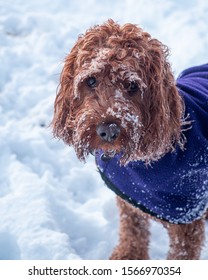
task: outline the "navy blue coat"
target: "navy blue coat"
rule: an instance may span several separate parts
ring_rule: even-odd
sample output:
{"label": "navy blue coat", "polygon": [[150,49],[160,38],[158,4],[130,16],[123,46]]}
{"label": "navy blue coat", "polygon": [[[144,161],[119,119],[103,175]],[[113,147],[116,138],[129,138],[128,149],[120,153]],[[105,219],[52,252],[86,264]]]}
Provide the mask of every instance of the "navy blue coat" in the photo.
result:
{"label": "navy blue coat", "polygon": [[113,190],[118,195],[143,211],[171,223],[182,224],[190,223],[195,220],[199,219],[208,207],[208,64],[190,68],[181,73],[177,81],[177,87],[184,100],[186,109],[186,115],[190,114],[190,120],[193,120],[191,129],[184,132],[187,140],[184,152],[178,146],[175,152],[168,153],[157,161],[152,163],[151,166],[146,166],[142,161],[130,162],[125,167],[119,165],[119,154],[107,161],[102,161],[102,151],[99,151],[96,156],[96,163],[100,173],[107,186]]}

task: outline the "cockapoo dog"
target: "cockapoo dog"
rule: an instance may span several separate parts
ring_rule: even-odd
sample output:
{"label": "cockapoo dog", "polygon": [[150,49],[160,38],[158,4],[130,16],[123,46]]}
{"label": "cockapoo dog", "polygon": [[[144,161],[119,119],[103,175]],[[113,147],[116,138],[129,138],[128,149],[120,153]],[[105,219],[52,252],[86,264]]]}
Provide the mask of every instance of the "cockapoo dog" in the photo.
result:
{"label": "cockapoo dog", "polygon": [[84,161],[90,152],[94,154],[99,172],[108,187],[117,194],[117,201],[120,212],[120,235],[119,243],[109,259],[149,259],[148,247],[149,243],[149,218],[160,221],[168,231],[170,240],[170,247],[167,259],[199,259],[205,235],[205,219],[208,203],[208,64],[190,68],[186,70],[175,80],[169,63],[167,59],[169,53],[167,47],[134,24],[126,24],[122,26],[109,19],[107,22],[89,29],[84,35],[80,36],[65,60],[65,64],[61,74],[59,90],[55,102],[54,118],[52,122],[54,135],[62,140],[67,144],[73,146],[79,159]]}

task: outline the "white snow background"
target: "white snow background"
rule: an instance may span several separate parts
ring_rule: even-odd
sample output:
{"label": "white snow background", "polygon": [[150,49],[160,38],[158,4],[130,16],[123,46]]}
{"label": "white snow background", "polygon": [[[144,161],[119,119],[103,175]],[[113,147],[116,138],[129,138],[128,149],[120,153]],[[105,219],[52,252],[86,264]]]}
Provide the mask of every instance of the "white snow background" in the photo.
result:
{"label": "white snow background", "polygon": [[[81,163],[77,160],[73,149],[54,139],[48,126],[52,118],[54,101],[64,58],[71,48],[79,35],[94,24],[101,23],[111,18],[122,24],[128,22],[139,24],[144,29],[170,47],[171,51],[170,60],[176,76],[186,67],[208,62],[208,1],[204,0],[122,0],[90,1],[70,0],[14,0],[0,0],[0,259],[107,259],[117,242],[118,226],[118,215],[115,200],[115,195],[105,187],[96,170],[93,158],[89,158],[86,164]],[[152,223],[151,255],[152,259],[165,259],[168,247],[168,237],[160,224]],[[208,259],[207,241],[202,252],[201,259]]]}

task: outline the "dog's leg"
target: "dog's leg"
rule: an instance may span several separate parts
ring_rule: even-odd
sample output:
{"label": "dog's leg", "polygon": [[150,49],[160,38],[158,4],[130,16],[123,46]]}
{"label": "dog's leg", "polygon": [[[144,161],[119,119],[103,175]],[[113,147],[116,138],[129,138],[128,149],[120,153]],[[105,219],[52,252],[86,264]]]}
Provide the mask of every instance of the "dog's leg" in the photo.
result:
{"label": "dog's leg", "polygon": [[128,260],[145,259],[149,259],[148,251],[149,237],[149,224],[148,217],[142,215],[142,213],[137,209],[133,207],[128,203],[118,197],[117,200],[120,212],[120,222],[119,243],[111,255],[110,259],[124,259]]}
{"label": "dog's leg", "polygon": [[170,248],[167,259],[184,260],[190,260],[199,259],[205,235],[205,230],[204,219],[200,219],[200,220],[195,221],[190,224],[182,225],[164,224],[168,231],[170,240]]}

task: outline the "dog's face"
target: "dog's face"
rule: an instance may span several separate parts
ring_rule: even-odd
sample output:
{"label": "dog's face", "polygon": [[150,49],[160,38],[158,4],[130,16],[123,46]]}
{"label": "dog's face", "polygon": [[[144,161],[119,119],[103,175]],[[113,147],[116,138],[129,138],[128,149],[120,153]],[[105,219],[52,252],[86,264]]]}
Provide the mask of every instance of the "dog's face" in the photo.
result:
{"label": "dog's face", "polygon": [[92,28],[85,35],[80,37],[70,53],[66,58],[64,67],[62,72],[59,91],[55,103],[55,110],[53,122],[54,135],[62,139],[69,145],[73,145],[79,159],[85,159],[89,153],[94,153],[101,148],[108,157],[112,157],[117,153],[121,153],[121,164],[126,164],[130,161],[137,160],[151,161],[159,158],[168,151],[172,149],[174,144],[179,141],[181,130],[181,120],[183,112],[182,102],[174,83],[174,79],[167,61],[168,49],[157,40],[151,38],[149,34],[144,32],[136,26],[131,24],[119,26],[110,19],[106,24]]}

